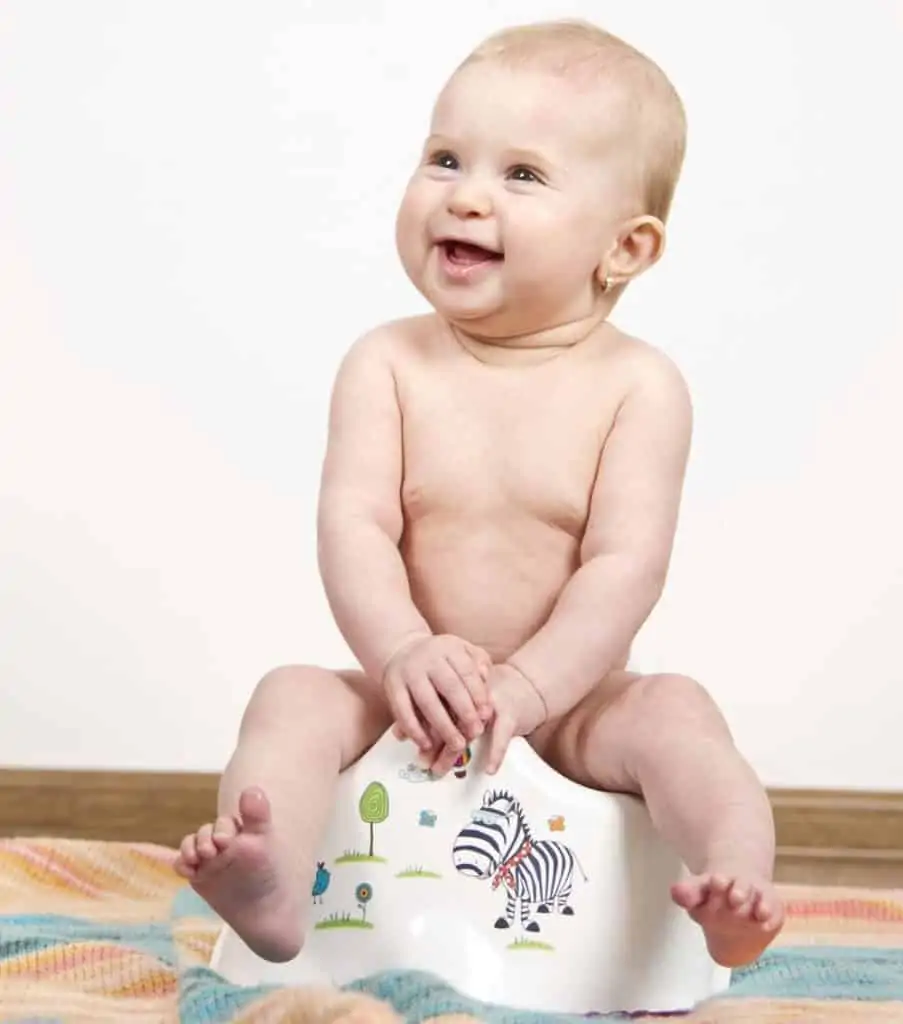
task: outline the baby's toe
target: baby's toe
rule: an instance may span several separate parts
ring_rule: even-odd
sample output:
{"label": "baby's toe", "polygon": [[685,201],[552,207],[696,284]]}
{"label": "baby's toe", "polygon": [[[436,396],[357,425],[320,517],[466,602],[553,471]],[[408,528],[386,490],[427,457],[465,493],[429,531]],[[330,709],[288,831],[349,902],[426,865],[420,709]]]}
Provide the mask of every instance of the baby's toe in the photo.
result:
{"label": "baby's toe", "polygon": [[229,816],[220,816],[214,824],[212,834],[212,841],[218,850],[221,851],[225,849],[238,832],[238,828],[235,819]]}
{"label": "baby's toe", "polygon": [[741,883],[735,883],[729,894],[729,907],[737,919],[755,920],[756,909],[760,902],[762,894],[758,886]]}
{"label": "baby's toe", "polygon": [[189,868],[193,868],[197,866],[199,862],[199,858],[196,845],[197,833],[190,833],[184,837],[180,845],[179,854],[179,860],[181,864]]}
{"label": "baby's toe", "polygon": [[751,920],[756,920],[756,908],[760,905],[762,894],[758,886],[751,886],[747,900],[741,909],[743,915]]}
{"label": "baby's toe", "polygon": [[732,909],[728,899],[731,887],[731,881],[723,876],[713,875],[709,884],[705,904],[708,911],[712,913],[721,913],[726,909]]}
{"label": "baby's toe", "polygon": [[182,878],[189,881],[194,879],[197,872],[197,868],[186,863],[180,854],[173,863],[173,869],[176,874]]}
{"label": "baby's toe", "polygon": [[764,892],[755,907],[753,914],[755,920],[759,922],[765,930],[781,928],[783,918],[783,913],[778,902],[773,897]]}
{"label": "baby's toe", "polygon": [[698,875],[679,881],[672,886],[672,896],[681,908],[688,910],[694,910],[706,901],[708,895],[710,879],[708,875]]}
{"label": "baby's toe", "polygon": [[200,828],[197,834],[197,838],[196,843],[198,855],[202,862],[214,858],[218,852],[217,848],[213,841],[213,823],[207,823]]}
{"label": "baby's toe", "polygon": [[748,887],[738,881],[734,881],[726,895],[728,906],[735,911],[739,911],[750,901],[750,891]]}
{"label": "baby's toe", "polygon": [[713,896],[725,897],[733,884],[733,880],[726,876],[717,874],[711,874],[709,889]]}
{"label": "baby's toe", "polygon": [[748,918],[750,920],[756,920],[756,914],[762,898],[762,893],[759,887],[755,885],[749,885],[745,887],[746,897],[743,902],[736,906],[735,911],[738,917]]}

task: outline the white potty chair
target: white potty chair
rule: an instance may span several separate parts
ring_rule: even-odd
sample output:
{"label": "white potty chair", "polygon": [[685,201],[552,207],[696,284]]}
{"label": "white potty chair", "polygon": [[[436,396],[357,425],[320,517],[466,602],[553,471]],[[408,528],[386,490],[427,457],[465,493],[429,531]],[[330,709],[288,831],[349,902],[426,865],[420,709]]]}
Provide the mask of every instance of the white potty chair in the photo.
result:
{"label": "white potty chair", "polygon": [[730,972],[711,961],[700,928],[670,900],[669,887],[684,871],[678,858],[654,831],[643,803],[631,797],[600,793],[572,783],[547,766],[523,739],[513,740],[500,773],[490,778],[481,772],[478,742],[447,777],[436,781],[412,762],[414,747],[387,734],[340,778],[333,815],[318,858],[304,948],[295,960],[279,965],[261,960],[226,926],[216,943],[211,966],[232,983],[330,984],[338,986],[384,970],[411,969],[431,972],[468,997],[521,1009],[569,1013],[683,1010],[727,987]]}

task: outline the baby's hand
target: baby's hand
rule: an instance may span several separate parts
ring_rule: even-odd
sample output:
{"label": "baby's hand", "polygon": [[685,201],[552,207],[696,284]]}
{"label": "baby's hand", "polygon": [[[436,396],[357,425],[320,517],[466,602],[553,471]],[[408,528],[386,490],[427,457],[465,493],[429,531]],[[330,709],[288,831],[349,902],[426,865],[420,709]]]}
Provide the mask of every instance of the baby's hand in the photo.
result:
{"label": "baby's hand", "polygon": [[383,686],[395,720],[394,734],[400,739],[410,737],[425,754],[444,747],[458,754],[464,750],[467,742],[482,734],[485,722],[493,715],[486,684],[492,660],[485,651],[455,636],[440,635],[419,638],[404,647],[390,659],[383,677]]}
{"label": "baby's hand", "polygon": [[[490,728],[485,765],[488,774],[494,774],[500,767],[512,737],[529,735],[546,720],[547,714],[545,703],[529,680],[514,666],[504,663],[491,666],[488,677],[488,688],[494,711],[494,719]],[[447,745],[440,745],[429,767],[434,775],[441,776],[447,773],[457,760],[458,752]]]}
{"label": "baby's hand", "polygon": [[488,680],[490,695],[495,711],[494,720],[490,732],[485,766],[488,774],[494,774],[500,767],[512,737],[529,735],[546,720],[547,714],[545,703],[534,686],[520,671],[510,664],[504,663],[492,667]]}

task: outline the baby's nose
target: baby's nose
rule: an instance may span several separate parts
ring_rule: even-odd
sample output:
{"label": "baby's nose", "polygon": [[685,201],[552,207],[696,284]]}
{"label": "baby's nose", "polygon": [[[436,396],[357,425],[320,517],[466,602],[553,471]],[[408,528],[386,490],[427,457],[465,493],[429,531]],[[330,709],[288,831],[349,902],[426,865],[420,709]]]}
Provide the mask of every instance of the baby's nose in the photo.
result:
{"label": "baby's nose", "polygon": [[448,209],[450,213],[459,218],[486,217],[492,213],[493,206],[489,189],[481,182],[473,178],[461,178],[451,186],[448,197]]}

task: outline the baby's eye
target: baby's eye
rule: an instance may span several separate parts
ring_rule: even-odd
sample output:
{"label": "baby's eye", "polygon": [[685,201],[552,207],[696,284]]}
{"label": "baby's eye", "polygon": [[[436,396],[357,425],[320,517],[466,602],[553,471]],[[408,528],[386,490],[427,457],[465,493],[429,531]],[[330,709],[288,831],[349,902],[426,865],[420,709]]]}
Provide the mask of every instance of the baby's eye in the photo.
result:
{"label": "baby's eye", "polygon": [[453,170],[458,169],[459,165],[458,161],[454,154],[448,151],[438,151],[430,155],[429,160],[430,164],[444,169]]}
{"label": "baby's eye", "polygon": [[514,180],[526,183],[541,183],[541,177],[537,171],[525,165],[518,165],[509,170],[509,177]]}

